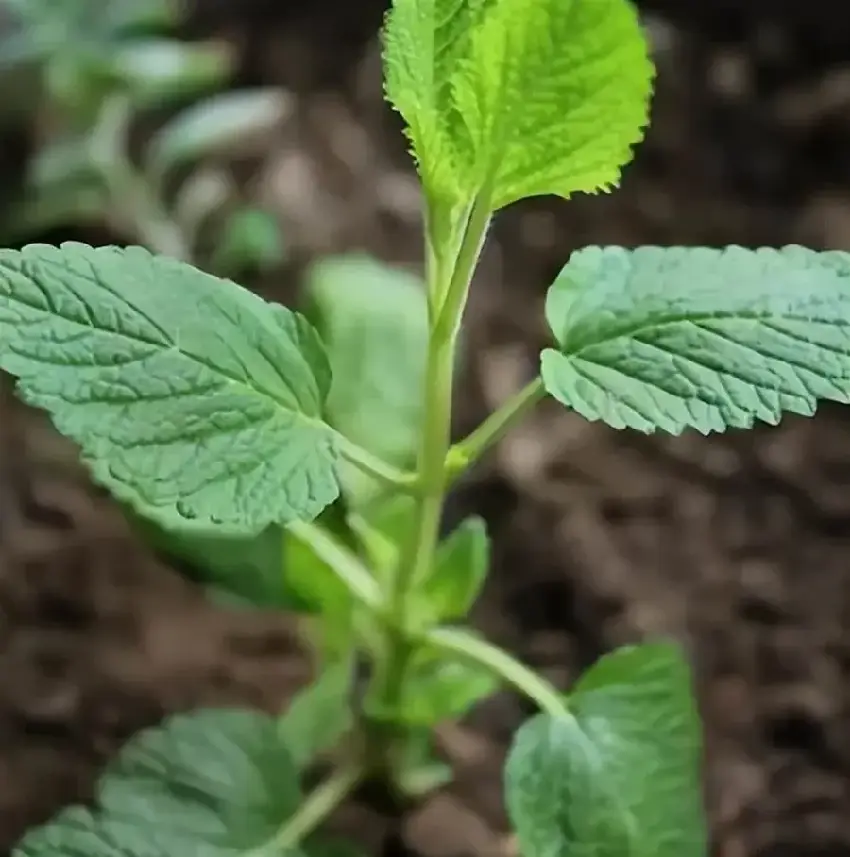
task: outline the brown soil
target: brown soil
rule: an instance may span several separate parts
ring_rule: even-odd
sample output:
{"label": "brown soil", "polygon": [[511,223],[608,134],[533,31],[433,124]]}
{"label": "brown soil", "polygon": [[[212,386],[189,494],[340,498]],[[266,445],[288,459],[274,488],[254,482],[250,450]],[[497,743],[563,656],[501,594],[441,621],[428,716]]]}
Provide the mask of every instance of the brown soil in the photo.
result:
{"label": "brown soil", "polygon": [[[486,516],[495,542],[495,570],[476,617],[479,627],[566,686],[597,655],[625,641],[662,633],[679,637],[692,651],[708,737],[706,784],[715,854],[725,857],[844,856],[850,850],[850,422],[842,408],[825,408],[814,420],[788,419],[779,428],[715,437],[645,438],[591,426],[556,407],[543,407],[451,500],[452,518],[474,510]],[[469,318],[469,360],[458,398],[458,434],[466,430],[530,376],[544,336],[543,290],[574,247],[585,243],[776,244],[795,242],[842,248],[850,246],[850,88],[843,61],[850,58],[850,31],[833,18],[803,15],[801,5],[773,4],[770,20],[756,4],[705,2],[685,16],[682,4],[646,3],[676,16],[675,26],[655,16],[650,24],[659,50],[660,79],[653,129],[620,193],[566,204],[547,200],[524,203],[501,216],[485,256]],[[74,463],[74,453],[41,418],[6,395],[0,407],[0,849],[67,802],[88,797],[98,768],[128,736],[169,712],[212,703],[280,707],[307,674],[284,618],[229,613],[214,607],[134,539],[108,499],[92,488]],[[395,119],[381,104],[378,55],[372,38],[383,9],[379,2],[246,2],[237,6],[209,0],[198,15],[197,30],[224,32],[245,51],[244,81],[283,83],[297,94],[294,114],[261,162],[245,165],[246,189],[274,203],[297,258],[359,247],[396,262],[419,260],[417,192]],[[363,807],[348,807],[341,820],[378,852],[451,857],[513,854],[501,806],[499,770],[507,738],[527,711],[507,695],[489,702],[464,725],[440,731],[441,745],[458,769],[458,782],[403,821],[395,837]],[[267,294],[292,295],[293,277],[262,284]]]}

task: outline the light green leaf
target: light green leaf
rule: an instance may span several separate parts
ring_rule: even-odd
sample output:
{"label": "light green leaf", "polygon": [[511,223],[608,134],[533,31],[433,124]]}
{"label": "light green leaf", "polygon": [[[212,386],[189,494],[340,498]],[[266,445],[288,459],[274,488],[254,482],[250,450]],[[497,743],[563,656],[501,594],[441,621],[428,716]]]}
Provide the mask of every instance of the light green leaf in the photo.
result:
{"label": "light green leaf", "polygon": [[173,101],[184,100],[225,82],[233,71],[234,58],[228,46],[220,43],[190,44],[175,39],[151,38],[116,46],[108,55],[108,72],[127,92],[135,105],[141,107],[161,107]]}
{"label": "light green leaf", "polygon": [[615,185],[646,125],[653,72],[636,13],[627,0],[397,0],[385,31],[386,90],[390,100],[406,120],[427,197],[441,215],[444,208],[469,203],[482,189],[494,211],[524,197],[551,194],[568,197],[577,192],[594,192]]}
{"label": "light green leaf", "polygon": [[254,857],[261,853],[275,853],[269,845],[283,822],[299,807],[300,795],[297,773],[287,750],[279,738],[276,720],[261,713],[234,710],[204,710],[172,717],[162,727],[146,730],[132,740],[105,772],[99,783],[96,810],[77,805],[60,813],[52,822],[27,834],[12,853],[12,857],[168,857],[191,854],[195,857]]}
{"label": "light green leaf", "polygon": [[653,72],[635,11],[627,0],[497,0],[471,38],[470,50],[452,81],[456,103],[471,139],[475,162],[493,190],[495,210],[525,197],[550,194],[568,197],[577,192],[594,192],[618,184],[621,167],[631,159],[633,146],[640,140],[648,118]]}
{"label": "light green leaf", "polygon": [[258,89],[229,91],[206,99],[184,110],[152,136],[144,159],[150,172],[161,178],[175,168],[200,158],[225,154],[231,155],[247,146],[256,146],[257,140],[264,140],[292,112],[292,100],[286,93],[275,87]]}
{"label": "light green leaf", "polygon": [[462,717],[476,704],[496,691],[499,685],[498,680],[490,671],[468,662],[459,660],[447,655],[443,650],[424,644],[413,657],[398,709],[394,711],[382,710],[375,699],[367,698],[367,704],[375,717],[392,721],[409,726],[432,726],[446,720]]}
{"label": "light green leaf", "polygon": [[434,567],[415,596],[417,618],[426,626],[457,619],[465,618],[472,606],[486,578],[489,562],[489,542],[484,521],[477,517],[470,517],[463,521],[438,547]]}
{"label": "light green leaf", "polygon": [[506,802],[524,857],[551,857],[570,854],[585,857],[701,857],[706,853],[707,837],[703,816],[700,777],[701,742],[699,720],[692,696],[688,664],[675,646],[664,643],[625,648],[599,661],[580,681],[568,700],[571,716],[536,715],[516,733],[505,769]]}
{"label": "light green leaf", "polygon": [[403,752],[393,775],[396,786],[403,795],[412,800],[420,800],[429,793],[450,783],[454,777],[454,770],[438,756],[434,746],[434,732],[432,726],[407,728]]}
{"label": "light green leaf", "polygon": [[601,420],[616,428],[677,433],[692,427],[703,433],[750,427],[757,419],[776,425],[783,412],[812,415],[818,399],[850,401],[850,253],[818,252],[795,246],[749,250],[734,246],[725,249],[644,247],[635,249],[589,247],[574,254],[549,291],[546,314],[560,348],[542,353],[542,378],[547,389],[556,399],[591,420]]}
{"label": "light green leaf", "polygon": [[[334,378],[327,405],[328,421],[345,437],[386,461],[403,468],[414,461],[421,419],[428,332],[427,300],[422,282],[415,276],[362,255],[324,258],[309,269],[306,284],[306,313],[320,333],[328,351]],[[368,501],[378,487],[374,481],[349,465],[342,465],[340,470],[348,498],[354,507]]]}
{"label": "light green leaf", "polygon": [[323,753],[332,750],[353,724],[353,711],[350,698],[351,670],[348,661],[329,665],[311,684],[304,688],[294,697],[280,723],[280,735],[297,767],[303,769]]}
{"label": "light green leaf", "polygon": [[80,444],[97,480],[144,515],[176,524],[221,525],[223,531],[257,533],[272,523],[313,518],[339,494],[333,467],[337,457],[332,430],[321,420],[330,380],[329,366],[316,333],[302,317],[232,284],[139,248],[92,247],[67,242],[60,248],[32,244],[22,251],[0,250],[0,367],[18,378],[18,391],[25,400],[48,411],[60,432]]}
{"label": "light green leaf", "polygon": [[457,135],[463,131],[463,126],[452,102],[451,83],[459,62],[468,52],[471,28],[480,20],[486,7],[494,5],[495,0],[395,0],[387,17],[384,35],[385,87],[387,98],[404,119],[426,195],[432,199],[451,204],[472,196],[475,190],[465,179]]}

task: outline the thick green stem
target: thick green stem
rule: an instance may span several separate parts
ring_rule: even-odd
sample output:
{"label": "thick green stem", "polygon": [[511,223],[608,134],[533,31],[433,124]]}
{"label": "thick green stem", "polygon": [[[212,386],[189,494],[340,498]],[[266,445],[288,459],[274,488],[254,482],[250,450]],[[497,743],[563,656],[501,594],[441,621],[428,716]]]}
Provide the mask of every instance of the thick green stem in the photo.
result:
{"label": "thick green stem", "polygon": [[537,377],[486,419],[482,424],[463,440],[453,446],[449,451],[446,461],[448,476],[451,481],[455,480],[484,455],[485,452],[497,443],[524,418],[547,395],[541,378]]}
{"label": "thick green stem", "polygon": [[[427,359],[423,424],[418,461],[417,497],[413,530],[405,546],[388,596],[384,657],[376,678],[376,702],[378,711],[391,717],[399,708],[407,670],[416,645],[411,634],[408,603],[411,590],[430,571],[437,545],[447,480],[445,461],[451,438],[451,411],[455,349],[459,327],[473,272],[481,250],[490,218],[489,200],[481,199],[471,206],[448,284],[438,281],[443,275],[442,266],[432,265],[429,275],[430,296],[443,296],[432,323]],[[377,751],[387,759],[393,754],[384,731],[376,728],[372,737]]]}

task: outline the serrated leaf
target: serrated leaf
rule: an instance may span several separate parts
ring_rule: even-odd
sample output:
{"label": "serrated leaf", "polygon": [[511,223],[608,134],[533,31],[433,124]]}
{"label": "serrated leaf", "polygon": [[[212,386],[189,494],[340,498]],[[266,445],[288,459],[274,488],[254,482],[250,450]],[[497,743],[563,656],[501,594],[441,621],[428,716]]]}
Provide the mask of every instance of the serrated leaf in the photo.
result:
{"label": "serrated leaf", "polygon": [[[415,458],[422,412],[424,376],[428,336],[427,301],[423,284],[417,277],[362,255],[325,258],[311,266],[306,279],[306,313],[318,330],[327,349],[334,377],[327,405],[328,420],[341,434],[384,460],[401,467],[409,466]],[[374,481],[349,465],[340,469],[346,495],[354,507],[368,501],[378,487]]]}
{"label": "serrated leaf", "polygon": [[471,28],[495,0],[395,0],[388,14],[383,34],[386,96],[405,121],[426,196],[451,204],[473,196],[475,188],[465,180],[460,142],[456,136],[464,128],[452,102],[451,81],[459,61],[467,53]]}
{"label": "serrated leaf", "polygon": [[636,13],[627,0],[401,0],[395,3],[385,30],[386,89],[389,99],[405,118],[425,190],[433,209],[470,202],[483,187],[493,211],[528,196],[552,194],[568,197],[577,192],[594,192],[615,185],[646,125],[653,71]]}
{"label": "serrated leaf", "polygon": [[12,857],[172,857],[183,854],[195,857],[246,857],[264,852],[283,822],[297,809],[301,797],[296,769],[278,735],[277,722],[267,715],[248,711],[211,709],[172,717],[161,727],[150,729],[133,738],[99,780],[96,810],[78,805],[65,810],[45,826],[28,833],[12,853]]}
{"label": "serrated leaf", "polygon": [[575,192],[594,192],[618,184],[621,167],[629,161],[646,125],[653,73],[635,10],[626,0],[497,0],[471,35],[471,46],[452,82],[455,100],[471,141],[475,162],[492,189],[494,210],[526,197],[548,194],[570,197]]}
{"label": "serrated leaf", "polygon": [[145,157],[148,168],[154,175],[161,177],[177,167],[200,158],[224,154],[233,154],[248,146],[256,146],[258,140],[264,140],[293,111],[291,96],[277,88],[232,91],[213,96],[184,110],[151,137]]}
{"label": "serrated leaf", "polygon": [[415,595],[417,619],[427,626],[466,617],[474,602],[486,578],[489,562],[489,542],[484,521],[476,516],[465,519],[440,545],[436,553],[434,567]]}
{"label": "serrated leaf", "polygon": [[633,250],[616,247],[589,247],[575,253],[548,292],[546,316],[561,347],[543,352],[541,377],[552,396],[590,420],[601,420],[614,427],[677,433],[691,427],[703,433],[751,427],[757,419],[775,425],[784,411],[811,416],[819,399],[850,402],[850,253],[818,252],[795,246],[750,250],[734,246],[723,249],[643,247]]}
{"label": "serrated leaf", "polygon": [[280,734],[297,768],[303,769],[323,753],[332,749],[353,725],[353,711],[350,698],[351,672],[348,662],[333,663],[325,668],[313,682],[303,689],[294,697],[280,722]]}
{"label": "serrated leaf", "polygon": [[258,533],[271,523],[313,518],[337,496],[334,434],[321,418],[330,379],[329,368],[317,334],[301,316],[179,262],[137,248],[91,247],[69,242],[60,248],[33,244],[20,251],[0,250],[0,368],[18,378],[18,391],[25,400],[48,411],[60,432],[80,444],[96,478],[146,517],[205,527],[218,523],[224,532]]}
{"label": "serrated leaf", "polygon": [[524,857],[549,857],[566,854],[587,857],[700,857],[706,853],[707,837],[703,815],[700,781],[701,744],[699,718],[693,701],[688,665],[677,647],[667,644],[651,644],[623,649],[599,661],[580,681],[568,701],[571,716],[537,715],[517,731],[505,768],[506,802]]}

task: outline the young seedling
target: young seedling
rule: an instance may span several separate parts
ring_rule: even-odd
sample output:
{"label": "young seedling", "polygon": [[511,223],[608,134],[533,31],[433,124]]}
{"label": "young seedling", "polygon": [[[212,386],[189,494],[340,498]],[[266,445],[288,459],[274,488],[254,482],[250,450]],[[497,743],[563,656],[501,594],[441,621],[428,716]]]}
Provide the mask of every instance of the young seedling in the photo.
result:
{"label": "young seedling", "polygon": [[[134,739],[104,773],[94,808],[73,807],[22,839],[14,857],[316,854],[329,849],[321,824],[362,780],[377,779],[412,800],[450,776],[431,753],[429,731],[437,721],[458,716],[501,684],[525,694],[541,711],[517,731],[505,769],[505,801],[524,857],[570,854],[696,857],[707,850],[699,783],[700,731],[686,658],[673,643],[653,642],[608,654],[566,694],[462,624],[487,572],[489,546],[483,525],[473,517],[441,541],[441,514],[446,490],[546,394],[590,420],[646,432],[719,431],[778,421],[783,411],[812,415],[818,399],[850,400],[850,254],[793,248],[585,248],[574,253],[549,290],[546,312],[554,343],[541,356],[540,375],[460,443],[450,444],[451,396],[459,331],[474,268],[493,214],[517,200],[540,194],[569,196],[613,188],[646,122],[653,73],[635,13],[626,0],[395,0],[384,28],[386,95],[405,120],[425,200],[426,290],[391,294],[364,262],[362,293],[334,291],[316,271],[307,318],[174,260],[136,248],[36,245],[0,252],[0,367],[17,378],[22,398],[49,411],[59,431],[78,442],[95,478],[143,517],[183,539],[267,547],[252,564],[219,566],[210,580],[250,600],[305,611],[321,669],[318,678],[280,718],[247,711],[207,710],[178,716]],[[334,767],[317,789],[302,797],[299,775],[321,756]],[[385,352],[389,330],[412,332]],[[412,431],[416,461],[406,464]],[[268,576],[269,559],[284,566]]]}
{"label": "young seedling", "polygon": [[[225,182],[184,173],[211,157],[230,154],[277,125],[290,109],[286,95],[270,88],[212,94],[230,79],[236,62],[228,45],[212,40],[190,43],[171,36],[184,13],[174,0],[4,0],[7,19],[0,40],[0,82],[14,97],[5,101],[0,121],[38,127],[37,147],[27,167],[22,202],[4,213],[1,229],[6,241],[23,242],[47,230],[79,223],[105,225],[131,243],[140,243],[186,261],[196,260],[207,232],[214,231],[216,249],[209,263],[221,275],[237,274],[280,262],[283,251],[275,225],[270,228],[267,215],[257,209],[236,207]],[[131,156],[129,137],[136,124],[168,109],[172,114],[149,138],[141,153]],[[179,170],[185,179],[175,193],[173,178]]]}

